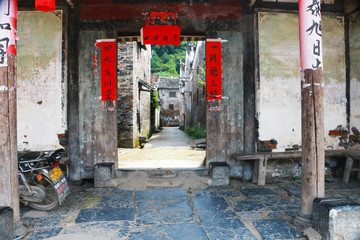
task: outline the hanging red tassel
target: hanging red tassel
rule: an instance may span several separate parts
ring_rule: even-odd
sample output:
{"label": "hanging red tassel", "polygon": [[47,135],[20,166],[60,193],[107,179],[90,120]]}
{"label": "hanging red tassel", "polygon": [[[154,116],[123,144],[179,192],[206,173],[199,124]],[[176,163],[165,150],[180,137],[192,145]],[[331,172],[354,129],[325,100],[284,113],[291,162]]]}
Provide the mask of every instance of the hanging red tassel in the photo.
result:
{"label": "hanging red tassel", "polygon": [[35,7],[37,10],[47,12],[54,11],[56,7],[55,4],[55,0],[35,0]]}

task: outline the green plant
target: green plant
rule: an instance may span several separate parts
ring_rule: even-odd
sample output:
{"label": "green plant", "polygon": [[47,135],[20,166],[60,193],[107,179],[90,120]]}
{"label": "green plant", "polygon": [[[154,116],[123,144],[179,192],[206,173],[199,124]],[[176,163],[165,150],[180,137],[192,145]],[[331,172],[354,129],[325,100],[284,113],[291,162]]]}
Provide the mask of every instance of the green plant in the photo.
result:
{"label": "green plant", "polygon": [[151,92],[151,104],[153,107],[158,109],[159,111],[160,109],[160,103],[159,96],[158,98],[159,93],[158,91],[155,91]]}
{"label": "green plant", "polygon": [[204,127],[199,128],[195,126],[191,128],[187,128],[184,130],[185,134],[186,134],[194,140],[197,139],[206,138],[206,128]]}

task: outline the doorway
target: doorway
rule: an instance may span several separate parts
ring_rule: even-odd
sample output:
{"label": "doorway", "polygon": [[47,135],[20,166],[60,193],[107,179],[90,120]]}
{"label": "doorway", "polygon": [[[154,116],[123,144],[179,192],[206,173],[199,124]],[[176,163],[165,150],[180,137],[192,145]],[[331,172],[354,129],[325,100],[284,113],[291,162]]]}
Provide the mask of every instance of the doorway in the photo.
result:
{"label": "doorway", "polygon": [[205,47],[204,37],[182,36],[181,46],[160,46],[142,45],[136,41],[134,37],[118,37],[118,100],[118,143],[119,169],[185,169],[202,167],[205,163],[206,147],[206,122]]}

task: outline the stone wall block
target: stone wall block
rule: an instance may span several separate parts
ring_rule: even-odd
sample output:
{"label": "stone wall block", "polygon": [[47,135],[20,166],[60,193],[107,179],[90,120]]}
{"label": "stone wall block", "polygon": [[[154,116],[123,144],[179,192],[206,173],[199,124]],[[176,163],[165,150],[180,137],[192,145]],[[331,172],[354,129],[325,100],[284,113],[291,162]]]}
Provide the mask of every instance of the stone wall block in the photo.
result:
{"label": "stone wall block", "polygon": [[319,232],[324,240],[356,240],[360,239],[360,205],[348,199],[344,198],[318,198],[314,200],[313,211],[313,228]]}
{"label": "stone wall block", "polygon": [[97,187],[111,187],[113,186],[112,181],[115,175],[115,167],[114,163],[109,163],[97,163],[94,167],[94,186]]}

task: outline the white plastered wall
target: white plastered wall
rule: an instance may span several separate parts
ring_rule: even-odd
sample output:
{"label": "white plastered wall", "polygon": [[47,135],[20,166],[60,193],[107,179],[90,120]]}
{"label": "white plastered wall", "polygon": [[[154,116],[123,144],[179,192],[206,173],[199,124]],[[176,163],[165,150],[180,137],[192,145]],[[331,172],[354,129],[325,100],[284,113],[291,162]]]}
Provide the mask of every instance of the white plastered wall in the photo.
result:
{"label": "white plastered wall", "polygon": [[[277,140],[278,144],[276,151],[282,151],[295,145],[301,146],[301,103],[300,64],[299,41],[299,26],[297,14],[260,12],[258,16],[259,48],[259,74],[260,78],[257,84],[257,118],[259,122],[259,140],[268,140],[273,139]],[[325,145],[327,149],[334,149],[338,148],[339,139],[328,136],[328,131],[334,129],[339,125],[346,127],[346,103],[345,58],[344,21],[343,17],[331,16],[322,16],[322,27],[324,66],[324,115]]]}
{"label": "white plastered wall", "polygon": [[63,79],[62,66],[62,32],[63,16],[62,11],[57,10],[53,12],[25,11],[20,11],[18,15],[18,29],[17,34],[20,38],[17,42],[17,108],[18,130],[18,148],[20,151],[24,150],[39,151],[55,149],[60,147],[57,134],[63,134],[67,128],[66,119],[66,94],[67,92],[65,76]]}

